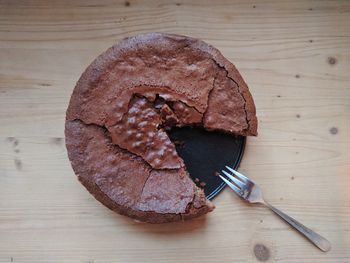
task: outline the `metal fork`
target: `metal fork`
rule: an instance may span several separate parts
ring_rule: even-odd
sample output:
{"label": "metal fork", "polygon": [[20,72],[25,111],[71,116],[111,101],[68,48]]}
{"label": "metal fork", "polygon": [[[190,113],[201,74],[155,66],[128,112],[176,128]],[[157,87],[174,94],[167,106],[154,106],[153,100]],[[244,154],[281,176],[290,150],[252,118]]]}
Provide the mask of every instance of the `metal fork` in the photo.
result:
{"label": "metal fork", "polygon": [[271,205],[263,199],[262,191],[258,185],[248,178],[235,170],[227,166],[225,166],[228,171],[222,170],[222,172],[226,177],[226,178],[220,174],[219,175],[224,182],[236,193],[243,199],[251,203],[259,203],[263,204],[269,208],[297,230],[316,246],[320,249],[325,252],[329,251],[331,249],[331,245],[329,241],[305,226],[276,208]]}

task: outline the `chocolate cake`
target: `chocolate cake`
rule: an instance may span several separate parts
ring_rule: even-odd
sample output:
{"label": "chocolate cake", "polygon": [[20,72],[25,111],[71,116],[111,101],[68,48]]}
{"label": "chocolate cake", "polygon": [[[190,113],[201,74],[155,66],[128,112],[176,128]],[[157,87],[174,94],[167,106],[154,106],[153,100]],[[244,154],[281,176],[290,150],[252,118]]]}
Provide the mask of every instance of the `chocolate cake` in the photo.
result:
{"label": "chocolate cake", "polygon": [[207,200],[202,190],[190,179],[183,161],[177,154],[174,144],[167,135],[167,131],[173,127],[192,126],[201,126],[209,130],[219,130],[228,133],[246,136],[257,134],[257,122],[254,103],[247,86],[236,68],[215,48],[199,40],[184,36],[156,33],[148,33],[122,40],[98,57],[84,72],[75,87],[67,111],[65,129],[67,151],[73,168],[80,181],[95,198],[114,211],[145,222],[156,223],[176,221],[196,217],[213,210],[214,205]]}

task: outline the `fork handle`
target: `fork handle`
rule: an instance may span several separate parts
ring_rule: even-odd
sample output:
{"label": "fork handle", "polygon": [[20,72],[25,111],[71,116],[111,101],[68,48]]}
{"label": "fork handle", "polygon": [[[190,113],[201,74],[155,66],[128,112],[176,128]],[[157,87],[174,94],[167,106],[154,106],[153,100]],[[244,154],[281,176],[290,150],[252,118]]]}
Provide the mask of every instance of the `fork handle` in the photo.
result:
{"label": "fork handle", "polygon": [[312,230],[308,228],[291,217],[281,211],[273,206],[266,202],[263,203],[268,207],[275,213],[285,220],[285,221],[296,229],[302,234],[310,241],[316,246],[320,249],[325,252],[329,251],[331,249],[331,245],[329,241]]}

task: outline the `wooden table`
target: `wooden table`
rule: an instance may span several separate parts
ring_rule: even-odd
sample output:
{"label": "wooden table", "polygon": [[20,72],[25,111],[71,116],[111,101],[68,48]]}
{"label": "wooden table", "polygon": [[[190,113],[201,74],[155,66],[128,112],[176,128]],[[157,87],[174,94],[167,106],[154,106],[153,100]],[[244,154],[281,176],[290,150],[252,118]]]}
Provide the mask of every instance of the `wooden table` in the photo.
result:
{"label": "wooden table", "polygon": [[[7,0],[0,3],[0,262],[260,262],[350,262],[350,7],[350,1],[220,1],[124,1],[27,1]],[[256,102],[259,125],[259,137],[248,139],[241,170],[261,185],[268,200],[329,239],[334,247],[329,253],[322,253],[265,208],[245,205],[228,188],[214,200],[217,209],[208,216],[183,223],[152,225],[139,223],[111,212],[94,199],[77,181],[67,158],[63,133],[65,112],[72,90],[81,73],[96,56],[124,37],[148,31],[172,32],[200,38],[216,46],[238,67],[248,84]]]}

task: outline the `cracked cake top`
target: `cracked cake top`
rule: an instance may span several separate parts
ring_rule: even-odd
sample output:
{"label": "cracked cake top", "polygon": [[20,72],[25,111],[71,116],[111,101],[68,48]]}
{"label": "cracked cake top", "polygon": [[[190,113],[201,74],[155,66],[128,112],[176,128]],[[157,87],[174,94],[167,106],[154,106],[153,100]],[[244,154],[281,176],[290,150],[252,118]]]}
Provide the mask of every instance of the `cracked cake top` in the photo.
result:
{"label": "cracked cake top", "polygon": [[[85,70],[74,89],[67,112],[66,121],[66,139],[69,157],[75,171],[82,182],[94,196],[115,211],[146,221],[176,221],[170,217],[189,217],[209,211],[211,206],[205,199],[202,193],[187,176],[183,161],[178,155],[174,146],[165,132],[175,126],[198,125],[210,130],[219,130],[229,133],[243,135],[257,135],[257,122],[254,103],[248,88],[236,68],[213,47],[199,40],[182,36],[158,33],[148,33],[125,39],[102,54]],[[124,181],[135,179],[134,173],[139,173],[141,168],[147,172],[143,172],[143,187],[133,194],[132,202],[124,204],[126,194],[130,189],[130,185]],[[113,161],[113,153],[129,160],[137,160],[138,164],[135,168],[130,162],[129,168],[138,172],[123,171],[123,178],[118,178],[122,173],[117,168],[123,166],[126,161]],[[90,152],[101,150],[101,147],[106,147],[105,151],[97,156]],[[154,213],[155,219],[149,219],[149,213]],[[102,141],[96,145],[96,138]],[[105,176],[114,170],[113,175]],[[163,192],[159,188],[168,189]],[[117,178],[110,182],[110,178]],[[115,190],[121,188],[125,190]]]}

